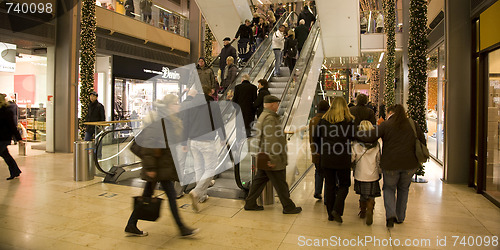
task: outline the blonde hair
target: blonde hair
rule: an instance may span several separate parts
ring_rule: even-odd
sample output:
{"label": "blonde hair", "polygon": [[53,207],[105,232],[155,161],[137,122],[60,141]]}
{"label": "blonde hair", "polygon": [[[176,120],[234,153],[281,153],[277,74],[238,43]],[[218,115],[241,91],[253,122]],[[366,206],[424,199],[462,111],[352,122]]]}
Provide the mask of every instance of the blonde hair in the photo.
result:
{"label": "blonde hair", "polygon": [[226,62],[231,61],[229,62],[234,63],[234,58],[232,56],[228,56],[226,59]]}
{"label": "blonde hair", "polygon": [[358,128],[360,129],[358,130],[364,131],[368,131],[374,129],[374,127],[371,122],[367,120],[362,120]]}
{"label": "blonde hair", "polygon": [[355,119],[355,118],[350,112],[346,102],[344,98],[342,97],[335,97],[331,105],[329,110],[321,117],[332,124],[341,122],[346,120],[350,122],[351,121]]}
{"label": "blonde hair", "polygon": [[244,80],[249,81],[250,81],[250,75],[248,74],[244,74],[242,77],[242,81],[246,81]]}
{"label": "blonde hair", "polygon": [[288,33],[289,36],[292,36],[292,39],[295,39],[295,32],[293,30],[289,30]]}

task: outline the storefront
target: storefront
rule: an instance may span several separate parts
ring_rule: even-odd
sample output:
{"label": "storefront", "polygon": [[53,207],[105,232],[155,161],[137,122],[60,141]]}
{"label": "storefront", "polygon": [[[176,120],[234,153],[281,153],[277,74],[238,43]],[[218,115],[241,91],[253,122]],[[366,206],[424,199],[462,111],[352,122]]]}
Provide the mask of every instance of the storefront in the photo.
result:
{"label": "storefront", "polygon": [[427,145],[431,155],[438,163],[443,164],[444,160],[444,147],[445,129],[444,131],[445,111],[444,107],[445,99],[445,86],[446,82],[445,77],[445,59],[446,61],[444,42],[431,50],[427,57],[427,126],[428,130],[427,135]]}
{"label": "storefront", "polygon": [[165,95],[170,94],[181,96],[183,90],[186,89],[186,84],[180,82],[182,72],[178,72],[174,67],[117,56],[113,56],[112,64],[113,71],[112,86],[113,120],[118,120],[141,119],[153,108],[153,103],[158,100],[162,99]]}
{"label": "storefront", "polygon": [[5,93],[9,99],[15,101],[18,106],[18,126],[22,125],[23,136],[29,141],[34,142],[41,142],[46,141],[46,111],[47,103],[51,97],[47,95],[47,59],[46,55],[30,55],[21,50],[14,44],[0,42],[0,51],[2,56],[0,59],[0,92]]}

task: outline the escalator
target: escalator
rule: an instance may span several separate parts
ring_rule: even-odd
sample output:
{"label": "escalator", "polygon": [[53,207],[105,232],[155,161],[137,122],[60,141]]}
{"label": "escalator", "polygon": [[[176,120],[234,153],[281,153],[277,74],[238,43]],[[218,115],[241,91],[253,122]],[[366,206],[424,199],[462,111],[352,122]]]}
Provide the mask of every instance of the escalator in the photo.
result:
{"label": "escalator", "polygon": [[[287,68],[282,67],[282,77],[271,77],[274,69],[274,57],[271,47],[271,38],[264,40],[259,47],[239,73],[236,79],[222,95],[218,103],[221,110],[227,136],[227,139],[218,150],[218,173],[215,185],[209,188],[208,192],[209,196],[237,199],[245,197],[252,180],[252,166],[251,155],[256,151],[249,147],[250,140],[238,138],[237,119],[238,112],[230,101],[226,101],[237,83],[241,83],[241,77],[245,74],[249,74],[252,82],[262,78],[270,80],[270,93],[282,98],[278,113],[283,116],[283,126],[286,127],[300,93],[305,88],[304,83],[307,77],[307,73],[310,69],[310,63],[318,46],[319,34],[319,28],[316,24],[312,29],[294,69],[291,75]],[[140,124],[131,124],[127,123],[120,127],[113,127],[99,134],[96,140],[95,159],[96,166],[104,177],[104,182],[119,184],[137,182],[141,167],[139,158],[132,154],[129,148],[136,135],[132,127],[140,126]],[[288,22],[295,13],[283,17],[275,28],[279,27],[280,23]],[[193,165],[193,157],[188,153],[186,160],[187,165]],[[191,175],[189,168],[182,175]]]}

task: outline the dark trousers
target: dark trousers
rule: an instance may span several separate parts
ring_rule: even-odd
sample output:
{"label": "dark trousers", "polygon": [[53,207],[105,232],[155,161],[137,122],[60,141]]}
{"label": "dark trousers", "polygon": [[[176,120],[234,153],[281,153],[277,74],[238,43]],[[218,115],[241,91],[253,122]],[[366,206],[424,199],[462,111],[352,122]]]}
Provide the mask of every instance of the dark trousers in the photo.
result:
{"label": "dark trousers", "polygon": [[319,194],[320,196],[323,192],[323,187],[324,179],[323,168],[322,170],[320,164],[315,164],[315,190],[314,194],[317,195]]}
{"label": "dark trousers", "polygon": [[287,65],[290,71],[290,75],[292,76],[292,73],[296,63],[296,59],[291,57],[289,57],[287,56],[285,60],[286,60]]}
{"label": "dark trousers", "polygon": [[[160,182],[168,198],[170,209],[173,216],[179,228],[183,228],[184,226],[179,214],[176,201],[177,195],[172,181],[162,181]],[[152,197],[155,188],[157,183],[155,182],[147,182],[144,188],[143,197]],[[128,221],[128,225],[136,226],[138,220],[137,217],[136,211],[134,210],[131,215]]]}
{"label": "dark trousers", "polygon": [[250,208],[255,208],[257,205],[256,200],[261,194],[267,182],[270,180],[276,191],[282,204],[284,211],[290,211],[296,208],[294,202],[290,198],[289,188],[286,179],[286,170],[272,171],[267,171],[258,169],[256,175],[254,178],[248,195],[246,201],[245,207]]}
{"label": "dark trousers", "polygon": [[8,166],[10,174],[10,176],[18,176],[21,172],[16,162],[10,154],[8,150],[7,146],[10,145],[10,141],[0,141],[0,155],[4,160]]}
{"label": "dark trousers", "polygon": [[[348,194],[349,188],[351,184],[351,179],[350,177],[351,173],[350,169],[337,169],[323,168],[323,171],[325,179],[325,190],[324,196],[326,204],[326,208],[329,216],[331,215],[332,211],[336,211],[341,217],[343,214],[345,204],[345,200]],[[338,181],[338,186],[336,185]]]}

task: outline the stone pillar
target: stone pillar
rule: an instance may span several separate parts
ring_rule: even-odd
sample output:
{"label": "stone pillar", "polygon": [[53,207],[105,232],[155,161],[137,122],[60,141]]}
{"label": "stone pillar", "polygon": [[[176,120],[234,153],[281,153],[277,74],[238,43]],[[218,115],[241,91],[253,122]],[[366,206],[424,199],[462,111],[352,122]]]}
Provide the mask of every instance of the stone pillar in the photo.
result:
{"label": "stone pillar", "polygon": [[54,116],[54,124],[53,128],[54,134],[53,148],[55,152],[63,152],[67,153],[72,152],[73,147],[73,143],[76,139],[78,130],[77,126],[77,103],[78,69],[80,26],[79,22],[80,18],[80,4],[69,10],[57,19],[57,32],[55,52],[54,93],[54,102],[53,106]]}
{"label": "stone pillar", "polygon": [[449,183],[459,183],[464,184],[468,183],[470,155],[471,111],[471,34],[470,5],[469,0],[445,0],[445,35],[446,67],[445,76],[446,80],[445,129],[445,153],[444,172],[443,179]]}

